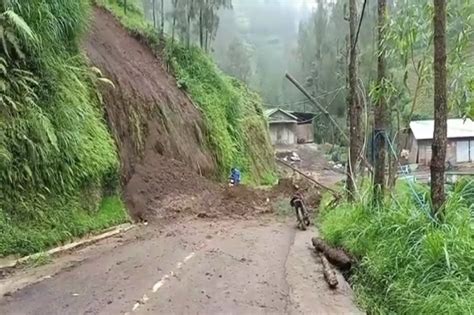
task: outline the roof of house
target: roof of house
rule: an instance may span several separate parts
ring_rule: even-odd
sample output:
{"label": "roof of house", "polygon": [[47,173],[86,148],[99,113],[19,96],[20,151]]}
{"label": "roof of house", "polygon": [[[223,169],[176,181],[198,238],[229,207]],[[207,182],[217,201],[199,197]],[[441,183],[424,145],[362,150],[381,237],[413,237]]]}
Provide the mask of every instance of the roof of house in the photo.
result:
{"label": "roof of house", "polygon": [[[448,128],[447,137],[450,138],[474,138],[474,122],[469,119],[447,119],[447,130]],[[410,128],[414,135],[415,139],[420,140],[427,140],[433,138],[434,126],[434,120],[422,120],[420,121],[412,121],[410,124]]]}
{"label": "roof of house", "polygon": [[272,108],[271,109],[267,109],[264,113],[267,118],[269,118],[275,114],[275,113],[279,112],[288,117],[288,119],[286,120],[276,120],[272,122],[296,122],[298,119],[298,117],[287,111],[279,108]]}
{"label": "roof of house", "polygon": [[315,113],[305,112],[300,112],[292,111],[291,114],[292,114],[298,118],[298,122],[301,123],[305,122],[310,123],[316,116],[316,114]]}

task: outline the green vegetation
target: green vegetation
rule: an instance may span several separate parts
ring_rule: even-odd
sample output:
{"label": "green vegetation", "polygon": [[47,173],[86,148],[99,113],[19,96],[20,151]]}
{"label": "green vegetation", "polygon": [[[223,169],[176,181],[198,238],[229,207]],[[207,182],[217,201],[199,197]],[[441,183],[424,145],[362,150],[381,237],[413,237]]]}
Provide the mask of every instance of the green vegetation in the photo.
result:
{"label": "green vegetation", "polygon": [[358,203],[344,203],[333,209],[326,208],[322,210],[320,221],[322,235],[332,244],[347,249],[358,258],[359,263],[355,270],[352,280],[359,302],[370,314],[474,314],[474,271],[472,261],[474,254],[474,214],[473,209],[474,181],[465,181],[458,183],[450,193],[443,223],[435,222],[429,214],[428,187],[418,186],[411,188],[405,184],[397,186],[397,199],[388,201],[384,208],[372,208],[373,199],[370,193]]}
{"label": "green vegetation", "polygon": [[59,244],[76,236],[127,220],[122,204],[106,199],[102,207],[98,207],[105,192],[116,191],[119,165],[115,146],[103,120],[103,114],[95,86],[98,79],[79,51],[79,38],[86,27],[90,9],[88,0],[72,1],[11,0],[0,2],[1,27],[0,32],[0,112],[0,256],[11,254],[27,254]]}
{"label": "green vegetation", "polygon": [[[258,95],[250,90],[241,82],[222,73],[216,66],[208,55],[203,52],[200,48],[194,47],[187,48],[176,41],[168,40],[165,50],[165,54],[168,64],[174,72],[177,78],[179,86],[187,91],[202,111],[209,133],[208,143],[215,155],[218,163],[220,178],[225,178],[232,166],[241,167],[245,181],[250,184],[274,182],[272,149],[269,141],[265,119],[263,115],[262,103]],[[144,40],[158,52],[160,40],[157,32],[144,18],[140,11],[129,6],[125,15],[121,4],[115,0],[99,0],[98,4],[112,12],[128,30],[132,34]]]}

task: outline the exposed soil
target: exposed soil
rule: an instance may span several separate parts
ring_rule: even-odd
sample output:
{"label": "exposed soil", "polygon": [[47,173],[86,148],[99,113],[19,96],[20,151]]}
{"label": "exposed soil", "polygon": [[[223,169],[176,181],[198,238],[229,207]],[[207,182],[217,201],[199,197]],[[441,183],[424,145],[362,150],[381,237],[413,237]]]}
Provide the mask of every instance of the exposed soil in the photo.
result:
{"label": "exposed soil", "polygon": [[133,175],[135,169],[144,158],[148,161],[162,157],[178,159],[187,164],[186,171],[208,175],[213,175],[215,168],[214,156],[205,147],[203,142],[207,134],[200,112],[185,93],[177,87],[175,78],[166,71],[160,56],[155,55],[148,47],[130,35],[111,14],[100,8],[94,8],[90,31],[83,44],[91,63],[102,71],[104,76],[113,81],[115,88],[103,83],[102,93],[106,111],[106,118],[118,144],[121,161],[123,182],[127,183]]}
{"label": "exposed soil", "polygon": [[246,216],[271,212],[272,201],[280,195],[291,196],[291,188],[284,182],[271,190],[257,189],[252,189],[245,186],[228,187],[214,182],[189,170],[188,166],[182,162],[162,157],[154,157],[150,160],[147,156],[141,164],[137,165],[135,172],[125,187],[125,197],[134,216],[139,219],[153,220],[155,218],[171,218],[190,214],[205,218],[223,215],[231,217]]}

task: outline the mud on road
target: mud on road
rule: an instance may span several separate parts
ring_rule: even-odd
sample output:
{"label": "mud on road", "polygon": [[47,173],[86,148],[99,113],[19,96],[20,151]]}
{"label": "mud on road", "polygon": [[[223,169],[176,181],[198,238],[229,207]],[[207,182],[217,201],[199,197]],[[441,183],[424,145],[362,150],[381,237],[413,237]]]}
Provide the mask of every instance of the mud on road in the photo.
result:
{"label": "mud on road", "polygon": [[[5,294],[0,299],[0,315],[48,314],[356,314],[360,313],[352,302],[350,287],[343,285],[335,291],[329,291],[320,269],[319,261],[315,259],[310,248],[310,239],[314,231],[296,231],[294,220],[265,216],[246,220],[223,219],[209,220],[199,220],[190,218],[166,227],[150,226],[130,231],[124,235],[107,240],[64,257],[60,257],[51,264],[21,272],[12,278],[0,280],[0,291]],[[17,291],[7,292],[9,288],[13,290],[20,279],[27,279],[31,284]]]}

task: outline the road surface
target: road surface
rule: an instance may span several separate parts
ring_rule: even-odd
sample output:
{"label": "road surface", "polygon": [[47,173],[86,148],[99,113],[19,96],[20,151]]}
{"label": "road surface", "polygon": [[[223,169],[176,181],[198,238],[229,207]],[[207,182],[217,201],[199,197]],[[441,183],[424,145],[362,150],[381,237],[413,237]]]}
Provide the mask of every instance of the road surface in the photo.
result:
{"label": "road surface", "polygon": [[294,220],[278,218],[268,215],[260,218],[236,220],[201,220],[191,219],[161,227],[155,226],[144,226],[77,251],[57,258],[47,265],[26,269],[0,281],[0,314],[9,315],[98,314],[360,314],[352,301],[352,291],[340,276],[340,287],[334,291],[329,290],[323,278],[320,264],[310,249],[310,239],[315,233],[314,228],[305,232],[296,230]]}

